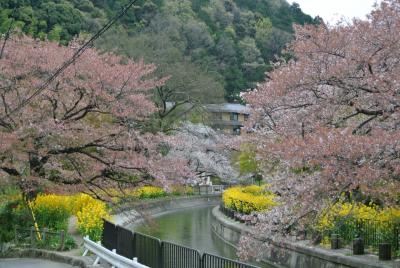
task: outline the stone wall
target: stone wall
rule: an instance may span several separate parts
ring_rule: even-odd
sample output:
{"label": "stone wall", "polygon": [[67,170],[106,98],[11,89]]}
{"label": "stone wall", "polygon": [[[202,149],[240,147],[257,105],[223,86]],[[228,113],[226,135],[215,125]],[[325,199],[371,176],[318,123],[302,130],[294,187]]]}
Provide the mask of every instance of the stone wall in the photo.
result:
{"label": "stone wall", "polygon": [[[389,261],[385,262],[379,261],[377,256],[371,255],[351,256],[351,251],[346,249],[334,250],[330,250],[309,245],[307,241],[292,243],[287,242],[277,243],[272,242],[260,234],[259,241],[270,241],[272,246],[270,251],[265,253],[262,260],[270,266],[280,268],[284,267],[297,268],[385,268],[400,268],[400,261]],[[232,245],[237,246],[241,235],[250,232],[250,228],[244,224],[235,221],[227,217],[220,212],[217,206],[212,211],[212,229],[219,238]]]}

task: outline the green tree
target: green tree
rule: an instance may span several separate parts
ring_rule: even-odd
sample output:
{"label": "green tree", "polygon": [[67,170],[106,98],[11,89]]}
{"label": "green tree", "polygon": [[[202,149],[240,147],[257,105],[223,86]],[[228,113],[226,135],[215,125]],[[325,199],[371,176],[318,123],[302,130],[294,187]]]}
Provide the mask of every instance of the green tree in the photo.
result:
{"label": "green tree", "polygon": [[[293,23],[319,23],[303,13],[299,5],[295,3],[291,5],[283,0],[138,0],[129,12],[116,23],[113,38],[103,36],[97,44],[108,43],[101,46],[113,51],[112,42],[124,40],[123,50],[136,50],[136,52],[125,54],[139,57],[143,49],[146,61],[156,63],[166,69],[170,65],[174,68],[179,65],[190,66],[186,75],[181,75],[171,69],[173,77],[170,81],[178,80],[185,81],[174,77],[178,77],[193,75],[192,70],[196,69],[204,81],[212,81],[211,86],[202,91],[212,91],[218,84],[218,91],[223,86],[227,101],[237,100],[240,92],[253,86],[258,82],[263,81],[263,73],[270,68],[269,62],[275,60],[275,55],[279,55],[287,42],[291,40]],[[0,33],[6,32],[11,22],[11,17],[14,18],[14,27],[29,35],[43,40],[47,37],[65,45],[73,38],[84,33],[91,34],[98,31],[107,20],[116,15],[130,0],[1,0],[0,5]],[[263,62],[256,60],[249,60],[248,55],[260,51]],[[133,45],[145,45],[132,49],[128,47]],[[249,42],[248,38],[255,39],[255,45]],[[132,44],[129,38],[135,39]],[[172,53],[169,57],[166,53]]]}
{"label": "green tree", "polygon": [[256,157],[256,151],[254,147],[250,144],[246,144],[241,147],[241,151],[237,157],[237,164],[239,168],[239,171],[241,175],[251,175],[257,182],[260,186],[262,180],[262,176],[261,163]]}
{"label": "green tree", "polygon": [[49,32],[48,36],[48,40],[54,41],[56,42],[60,42],[61,38],[61,34],[63,30],[61,26],[59,25],[54,25],[53,29]]}

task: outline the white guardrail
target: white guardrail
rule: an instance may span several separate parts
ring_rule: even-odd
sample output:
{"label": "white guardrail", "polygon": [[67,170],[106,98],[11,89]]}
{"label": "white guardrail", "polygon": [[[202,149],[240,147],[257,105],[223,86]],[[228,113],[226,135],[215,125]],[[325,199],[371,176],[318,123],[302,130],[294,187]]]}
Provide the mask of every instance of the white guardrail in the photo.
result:
{"label": "white guardrail", "polygon": [[98,265],[99,261],[103,260],[110,264],[114,268],[151,268],[149,267],[138,263],[137,258],[133,258],[133,260],[127,258],[123,256],[117,254],[114,248],[112,251],[102,246],[100,242],[97,243],[91,240],[87,235],[84,239],[84,243],[85,251],[82,256],[86,256],[90,251],[97,256],[95,262],[94,260],[93,266]]}

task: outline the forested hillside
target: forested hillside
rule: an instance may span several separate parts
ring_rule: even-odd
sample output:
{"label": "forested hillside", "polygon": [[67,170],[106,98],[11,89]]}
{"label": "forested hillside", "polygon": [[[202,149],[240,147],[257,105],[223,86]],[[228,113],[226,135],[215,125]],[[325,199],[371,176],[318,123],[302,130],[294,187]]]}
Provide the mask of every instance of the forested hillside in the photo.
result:
{"label": "forested hillside", "polygon": [[[211,102],[231,101],[236,99],[241,90],[254,87],[255,83],[263,80],[264,72],[270,68],[269,63],[292,37],[292,23],[315,23],[314,19],[303,13],[297,4],[290,5],[284,0],[139,0],[133,9],[110,31],[105,34],[97,43],[99,47],[128,55],[136,59],[144,58],[146,62],[156,63],[159,67],[157,74],[163,76],[172,75],[167,85],[174,93],[172,98],[179,99],[190,97],[200,101]],[[0,32],[5,34],[11,25],[34,37],[43,39],[47,38],[65,44],[79,34],[95,32],[113,15],[119,11],[123,5],[127,4],[129,0],[1,0],[0,5]]]}

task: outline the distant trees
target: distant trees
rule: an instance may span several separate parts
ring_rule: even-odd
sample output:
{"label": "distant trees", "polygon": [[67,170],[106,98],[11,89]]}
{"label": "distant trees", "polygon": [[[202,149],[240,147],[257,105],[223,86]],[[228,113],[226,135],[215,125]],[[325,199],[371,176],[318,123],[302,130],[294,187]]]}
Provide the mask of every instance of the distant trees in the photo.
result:
{"label": "distant trees", "polygon": [[[384,0],[369,16],[365,21],[355,20],[349,25],[345,24],[330,28],[325,25],[296,27],[295,39],[288,48],[296,60],[282,61],[267,77],[266,81],[255,90],[248,93],[245,98],[253,109],[250,125],[254,131],[252,141],[257,149],[257,157],[264,162],[275,161],[279,166],[279,171],[275,173],[271,181],[273,190],[281,195],[280,205],[267,214],[260,216],[261,222],[256,231],[273,238],[286,237],[292,235],[314,220],[319,213],[339,200],[342,194],[358,193],[386,204],[394,204],[398,201],[400,185],[400,130],[399,126],[400,110],[400,31],[400,0]],[[254,247],[247,236],[243,241],[241,253],[245,257]]]}
{"label": "distant trees", "polygon": [[225,182],[229,182],[238,178],[239,174],[233,166],[231,162],[232,148],[230,144],[234,144],[234,140],[237,137],[227,137],[224,135],[216,132],[211,128],[202,124],[193,124],[189,122],[184,122],[179,128],[174,131],[174,135],[169,137],[172,143],[176,145],[170,150],[170,155],[174,157],[187,159],[191,170],[199,177],[214,176],[220,178]]}
{"label": "distant trees", "polygon": [[[292,23],[314,23],[313,19],[303,13],[297,4],[289,5],[286,1],[276,0],[257,0],[253,1],[231,0],[139,0],[136,4],[119,22],[119,27],[106,38],[99,40],[98,45],[108,49],[117,49],[123,53],[137,57],[143,55],[146,61],[155,63],[173,76],[168,82],[168,87],[173,88],[175,84],[186,84],[188,77],[194,78],[199,73],[196,85],[188,86],[187,93],[200,92],[205,93],[210,99],[222,101],[221,96],[230,101],[238,100],[241,91],[255,86],[256,82],[262,81],[264,71],[271,69],[270,63],[292,37]],[[130,1],[124,0],[80,0],[41,1],[5,0],[0,2],[0,33],[5,33],[12,22],[14,28],[19,28],[25,33],[42,40],[49,39],[67,45],[77,34],[97,31],[107,20]],[[261,54],[256,60],[248,58],[250,52],[258,54],[258,50]],[[182,68],[188,69],[187,73],[182,75]],[[213,98],[215,91],[219,98]],[[174,70],[180,67],[180,72]],[[119,43],[114,45],[115,40]]]}
{"label": "distant trees", "polygon": [[[2,1],[0,4],[0,25],[5,25],[11,23],[12,20],[15,26],[16,27],[22,29],[22,31],[32,36],[44,39],[48,33],[57,28],[59,40],[53,39],[62,43],[65,44],[82,31],[85,30],[84,16],[68,1],[62,1],[58,2],[50,1],[34,1],[29,5],[24,1]],[[4,32],[4,27],[0,27],[1,32]],[[54,34],[52,36],[54,39]]]}
{"label": "distant trees", "polygon": [[61,47],[55,43],[36,41],[30,38],[13,36],[7,43],[0,64],[0,178],[10,178],[22,183],[24,190],[35,184],[54,189],[66,190],[70,189],[77,190],[87,187],[90,191],[106,191],[107,186],[121,184],[136,184],[145,180],[166,183],[168,179],[186,178],[189,174],[186,168],[186,161],[166,156],[161,149],[166,142],[161,135],[141,132],[140,123],[146,120],[156,109],[151,99],[151,89],[164,84],[167,79],[144,79],[154,72],[155,66],[133,61],[108,53],[99,54],[95,49],[89,49],[71,66],[66,70],[42,92],[37,92],[37,88],[67,59],[71,57],[78,45],[74,42],[68,47]]}

